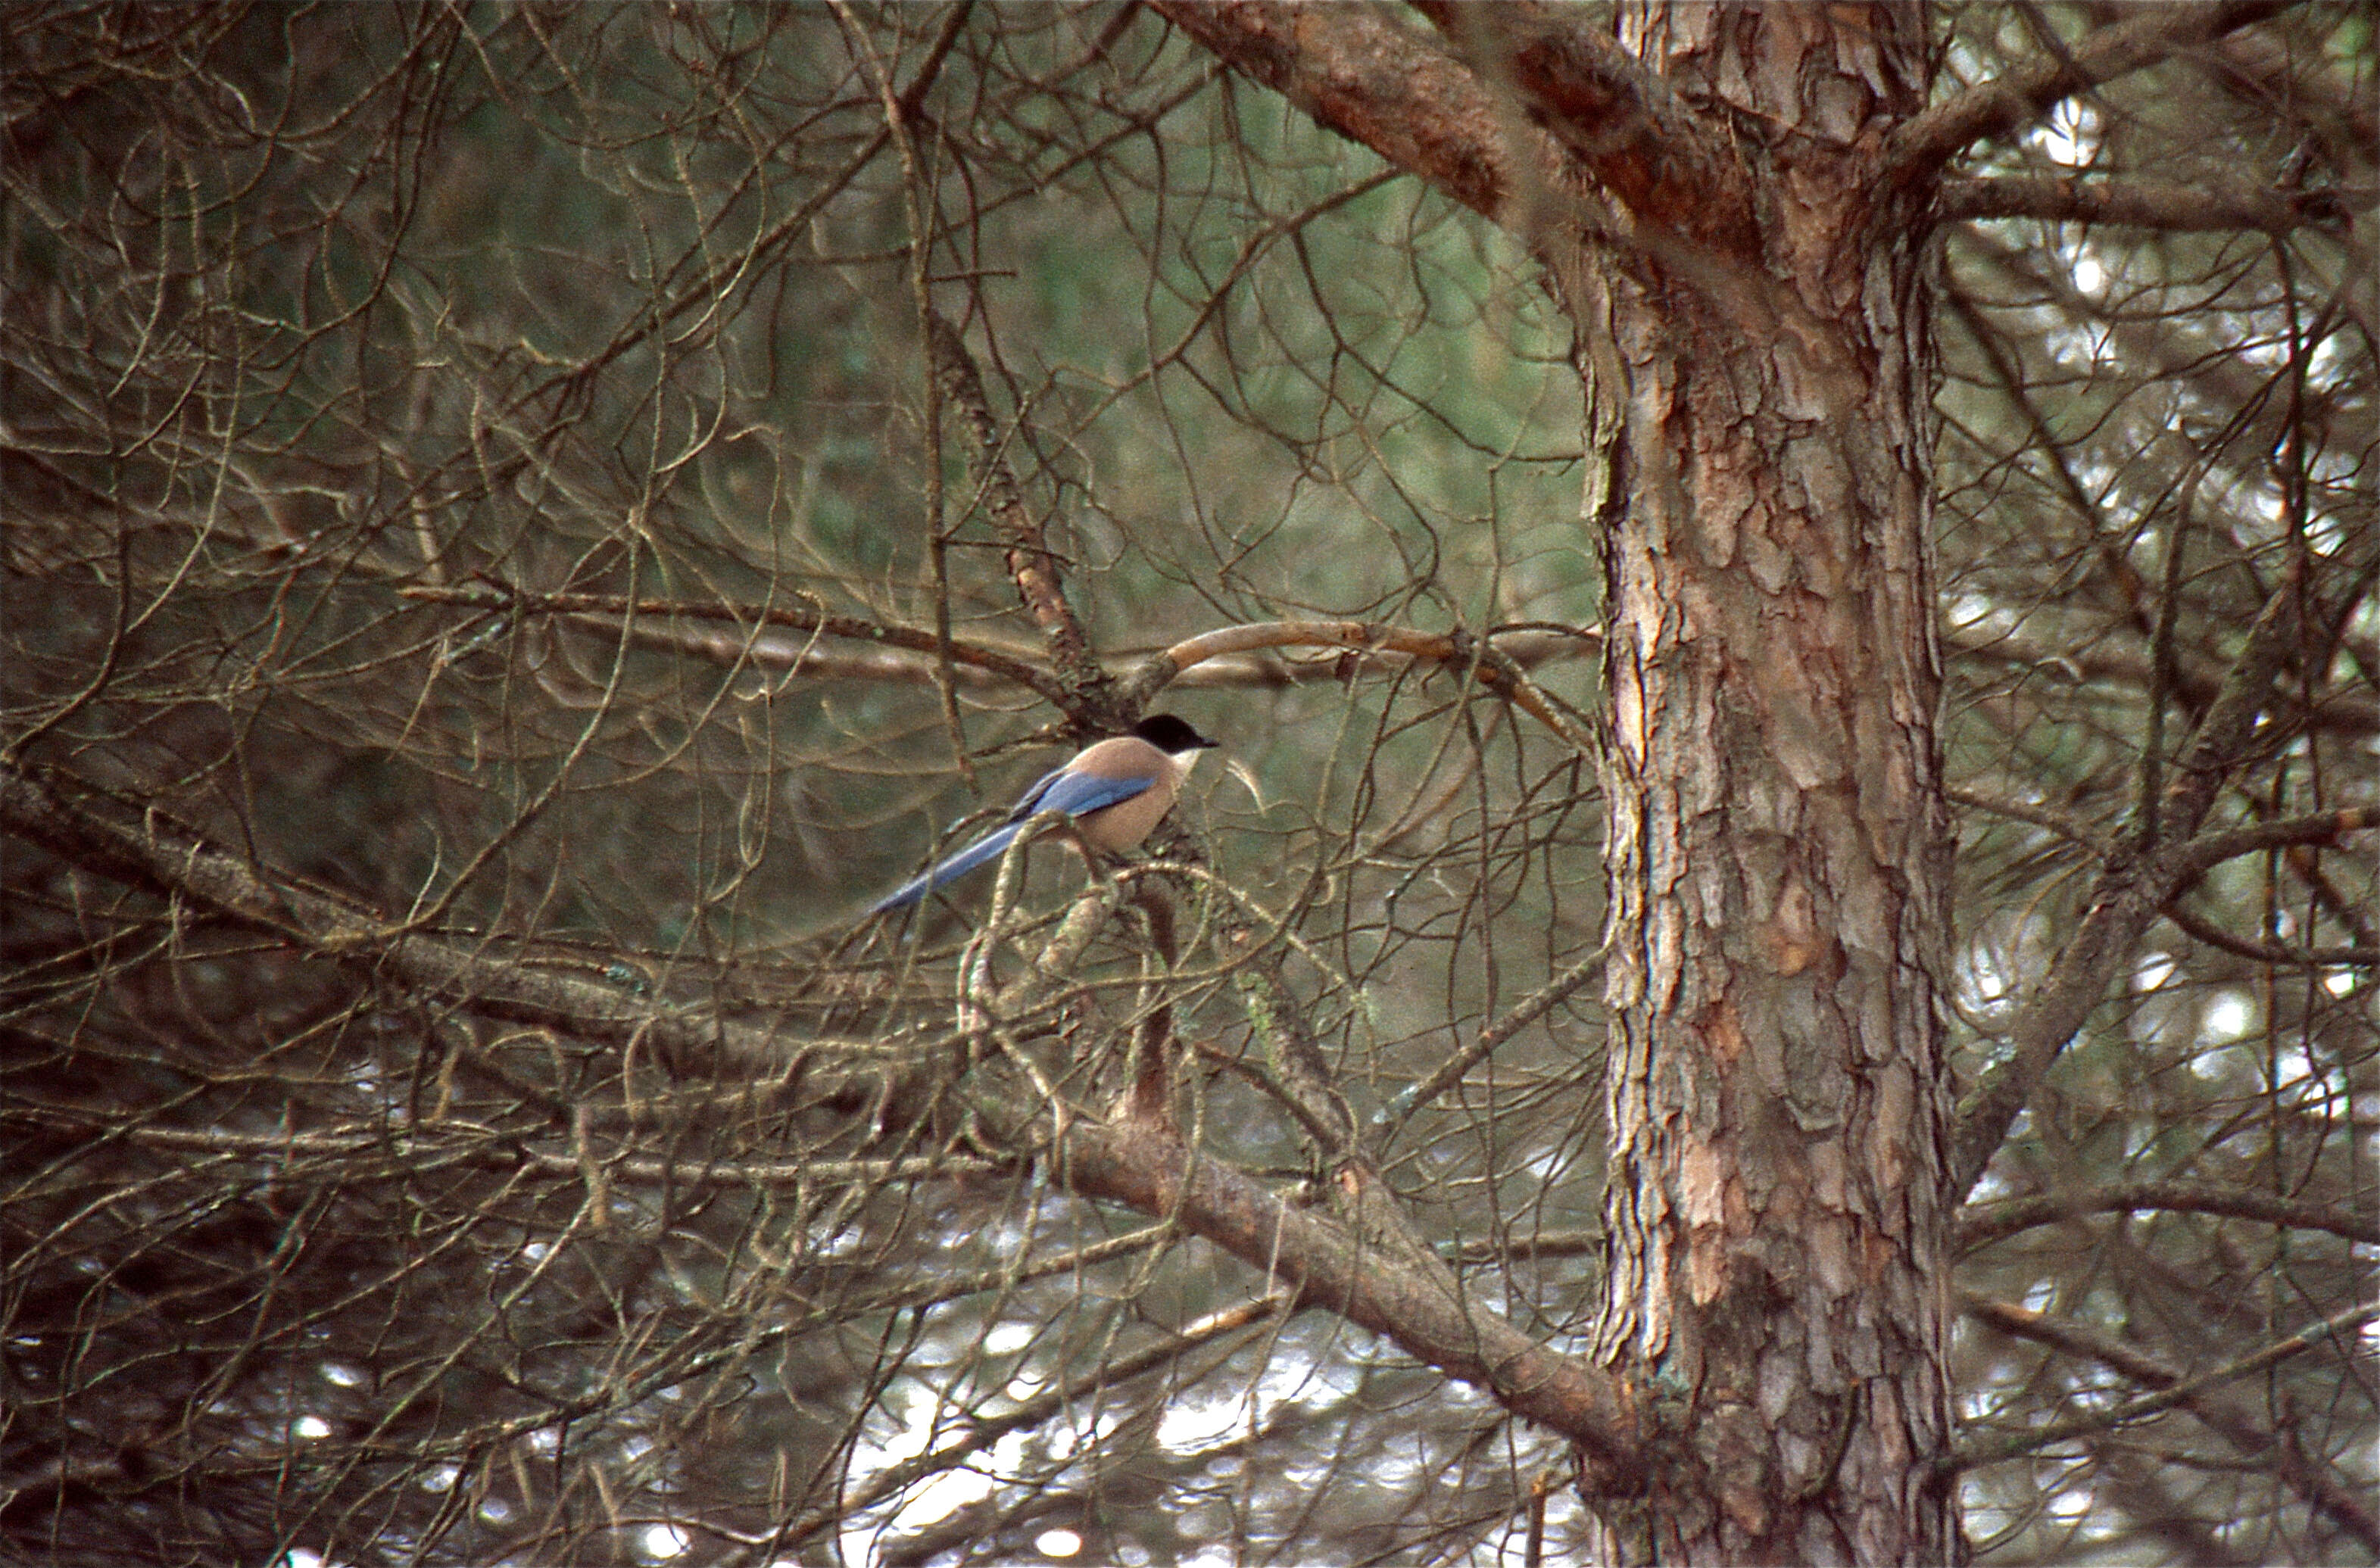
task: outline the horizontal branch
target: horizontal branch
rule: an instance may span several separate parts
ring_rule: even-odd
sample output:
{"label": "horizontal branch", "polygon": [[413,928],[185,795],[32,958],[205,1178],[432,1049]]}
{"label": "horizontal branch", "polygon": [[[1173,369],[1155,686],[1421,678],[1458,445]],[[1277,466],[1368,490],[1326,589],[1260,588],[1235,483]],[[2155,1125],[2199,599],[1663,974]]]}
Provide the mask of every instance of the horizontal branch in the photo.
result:
{"label": "horizontal branch", "polygon": [[[748,605],[712,602],[639,600],[615,595],[580,592],[540,593],[502,584],[453,588],[414,584],[399,590],[404,597],[422,602],[451,604],[488,614],[603,617],[625,621],[680,619],[731,622],[740,626],[776,626],[939,657],[945,645],[933,633],[885,626],[861,617],[840,615],[802,604]],[[953,661],[1015,683],[1054,702],[1063,694],[1062,684],[1046,668],[1013,654],[953,640],[947,647]]]}
{"label": "horizontal branch", "polygon": [[[1263,650],[1298,647],[1337,649],[1359,655],[1391,654],[1439,664],[1453,673],[1472,675],[1583,752],[1593,748],[1590,727],[1581,717],[1564,711],[1528,678],[1520,662],[1495,643],[1463,632],[1432,633],[1375,622],[1315,620],[1263,623],[1221,628],[1183,640],[1144,661],[1125,683],[1128,702],[1137,708],[1186,672],[1217,658]],[[1594,634],[1582,632],[1575,638],[1584,647]]]}
{"label": "horizontal branch", "polygon": [[[877,1160],[672,1161],[605,1151],[523,1149],[518,1135],[473,1125],[426,1121],[373,1130],[245,1133],[221,1128],[130,1127],[120,1136],[134,1145],[238,1161],[334,1161],[352,1172],[362,1156],[381,1155],[400,1169],[464,1163],[510,1171],[525,1167],[552,1175],[576,1176],[596,1169],[606,1181],[685,1186],[792,1189],[846,1185],[877,1185],[945,1178],[978,1178],[1006,1168],[995,1161],[942,1154]],[[76,1122],[77,1130],[92,1136],[111,1131],[83,1116]],[[41,1124],[56,1124],[57,1118],[41,1117]]]}
{"label": "horizontal branch", "polygon": [[[2048,637],[2022,632],[1982,632],[1954,629],[1944,634],[1944,648],[1954,662],[1969,660],[2000,666],[2058,684],[2113,683],[2146,690],[2151,683],[2152,664],[2145,649],[2131,652],[2120,648],[2065,646]],[[2273,692],[2275,715],[2293,725],[2326,733],[2358,736],[2380,735],[2380,701],[2342,686],[2336,686],[2308,706],[2297,693]],[[2222,688],[2222,674],[2191,660],[2173,672],[2168,687],[2171,695],[2191,710],[2202,711],[2212,703]]]}
{"label": "horizontal branch", "polygon": [[2227,1185],[2177,1182],[2141,1182],[2110,1185],[2070,1193],[2050,1194],[1972,1207],[1962,1215],[1956,1228],[1956,1244],[1961,1249],[1973,1249],[2029,1229],[2094,1213],[2157,1210],[2216,1214],[2296,1228],[2327,1232],[2353,1241],[2380,1245],[2380,1218],[2320,1204],[2299,1202]]}
{"label": "horizontal branch", "polygon": [[2380,806],[2323,811],[2203,834],[2175,846],[2164,859],[2164,871],[2177,882],[2177,893],[2224,861],[2260,852],[2296,845],[2334,844],[2344,836],[2380,826]]}
{"label": "horizontal branch", "polygon": [[2326,190],[2298,193],[2144,180],[2083,180],[2042,176],[1953,177],[1941,183],[1937,217],[1949,222],[2019,218],[2137,227],[2179,232],[2252,230],[2277,234],[2342,215],[2337,198]]}
{"label": "horizontal branch", "polygon": [[[458,587],[411,585],[398,590],[407,598],[495,614],[555,617],[653,650],[729,668],[752,668],[820,678],[932,684],[941,645],[934,634],[797,606],[648,600],[597,593],[537,593],[503,585]],[[1271,689],[1346,680],[1358,674],[1403,674],[1418,660],[1466,670],[1475,662],[1470,644],[1457,634],[1428,633],[1362,622],[1281,622],[1225,628],[1185,640],[1144,659],[1127,687],[1135,701],[1145,704],[1164,689]],[[1514,675],[1568,657],[1592,655],[1599,646],[1599,630],[1532,625],[1490,634],[1477,661],[1482,679],[1577,744],[1584,721],[1564,718],[1546,693]],[[953,639],[949,648],[963,684],[989,688],[1008,684],[1055,701],[1062,688],[1056,676],[1028,652]],[[1299,662],[1243,657],[1272,649],[1334,648],[1346,658]],[[816,634],[797,643],[743,628],[770,624]],[[868,651],[840,652],[821,649],[819,638],[857,639],[877,645]],[[732,623],[738,630],[722,633],[686,630],[668,624],[686,620]]]}

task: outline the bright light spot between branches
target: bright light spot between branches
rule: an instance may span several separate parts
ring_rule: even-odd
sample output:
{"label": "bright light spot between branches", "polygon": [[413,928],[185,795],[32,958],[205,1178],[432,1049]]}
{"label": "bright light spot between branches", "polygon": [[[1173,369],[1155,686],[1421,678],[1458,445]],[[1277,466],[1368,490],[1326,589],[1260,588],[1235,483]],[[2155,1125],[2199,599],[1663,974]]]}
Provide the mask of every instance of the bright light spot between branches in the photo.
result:
{"label": "bright light spot between branches", "polygon": [[2100,146],[2099,121],[2095,111],[2070,98],[2053,106],[2042,124],[2026,136],[2027,144],[2048,160],[2070,169],[2084,168],[2094,163]]}
{"label": "bright light spot between branches", "polygon": [[2203,1038],[2228,1041],[2240,1039],[2248,1033],[2253,1017],[2253,1010],[2248,999],[2235,992],[2226,992],[2210,1003],[2204,1016]]}

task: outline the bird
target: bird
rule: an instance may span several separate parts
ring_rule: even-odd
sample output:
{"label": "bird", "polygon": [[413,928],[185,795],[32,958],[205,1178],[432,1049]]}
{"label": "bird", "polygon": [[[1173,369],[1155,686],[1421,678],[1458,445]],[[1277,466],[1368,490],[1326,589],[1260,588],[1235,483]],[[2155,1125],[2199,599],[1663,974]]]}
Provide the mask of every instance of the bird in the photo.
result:
{"label": "bird", "polygon": [[871,906],[871,916],[900,908],[1000,856],[1038,814],[1060,812],[1070,818],[1080,839],[1092,850],[1117,855],[1139,845],[1169,810],[1201,751],[1220,746],[1177,715],[1158,712],[1142,719],[1125,735],[1097,741],[1036,782],[1009,812],[1006,822],[899,887]]}

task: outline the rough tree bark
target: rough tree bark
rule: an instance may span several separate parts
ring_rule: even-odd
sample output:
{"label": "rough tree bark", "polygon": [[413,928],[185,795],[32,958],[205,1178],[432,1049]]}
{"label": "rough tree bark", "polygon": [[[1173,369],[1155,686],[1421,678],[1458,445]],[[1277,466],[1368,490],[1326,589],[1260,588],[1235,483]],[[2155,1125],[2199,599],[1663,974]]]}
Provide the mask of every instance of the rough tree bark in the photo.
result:
{"label": "rough tree bark", "polygon": [[1609,1562],[1951,1562],[1961,1553],[1953,1509],[1927,1468],[1949,1441],[1945,1172],[1949,1088],[1937,999],[1949,866],[1934,723],[1939,676],[1929,559],[1932,356],[1925,243],[1936,159],[1897,164],[1894,136],[1925,110],[1930,79],[1929,16],[1920,7],[1631,4],[1604,35],[1548,6],[1422,5],[1446,48],[1325,8],[1161,5],[1169,18],[1249,74],[1522,235],[1538,250],[1578,327],[1597,469],[1586,504],[1608,564],[1606,847],[1609,873],[1608,1284],[1597,1347],[1627,1399],[1645,1463],[1625,1476],[1590,1462],[1582,1477]]}
{"label": "rough tree bark", "polygon": [[1698,276],[1682,281],[1658,259],[1590,248],[1562,275],[1593,354],[1590,392],[1613,420],[1603,545],[1608,571],[1606,857],[1609,876],[1608,1271],[1597,1350],[1645,1398],[1648,1491],[1602,1509],[1618,1557],[1638,1562],[1953,1562],[1959,1554],[1951,1501],[1924,1468],[1949,1441],[1945,1171],[1949,1080],[1937,1004],[1949,863],[1934,726],[1939,678],[1929,561],[1933,378],[1922,214],[1878,177],[1885,140],[1926,100],[1925,18],[1910,9],[1625,7],[1622,44],[1731,138],[1750,176],[1738,192],[1714,183],[1688,211]]}

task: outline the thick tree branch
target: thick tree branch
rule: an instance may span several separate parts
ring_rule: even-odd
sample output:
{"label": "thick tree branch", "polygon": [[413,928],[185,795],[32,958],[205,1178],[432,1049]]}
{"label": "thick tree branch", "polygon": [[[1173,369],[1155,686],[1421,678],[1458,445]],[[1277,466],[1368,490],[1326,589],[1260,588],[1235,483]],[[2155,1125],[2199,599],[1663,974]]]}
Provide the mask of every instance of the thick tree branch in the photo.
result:
{"label": "thick tree branch", "polygon": [[1639,1474],[1635,1420],[1621,1385],[1600,1367],[1546,1348],[1465,1296],[1450,1295],[1440,1281],[1359,1242],[1334,1221],[1285,1200],[1240,1172],[1202,1157],[1167,1133],[1140,1124],[1111,1124],[1084,1121],[1068,1124],[1051,1154],[1052,1175],[1082,1197],[1120,1202],[1146,1215],[1166,1217],[1294,1291],[1300,1305],[1336,1312],[1449,1375],[1487,1391],[1514,1413],[1583,1444],[1614,1476]]}
{"label": "thick tree branch", "polygon": [[[1505,223],[1509,202],[1540,177],[1517,166],[1502,116],[1471,68],[1455,57],[1394,28],[1368,7],[1261,3],[1216,4],[1208,0],[1151,0],[1151,9],[1247,78],[1274,90],[1318,122],[1375,151],[1393,164],[1427,179],[1489,219]],[[1555,160],[1549,141],[1537,148],[1531,164],[1548,167]]]}
{"label": "thick tree branch", "polygon": [[[1293,1288],[1304,1304],[1337,1311],[1452,1376],[1488,1390],[1514,1411],[1593,1448],[1610,1471],[1633,1474],[1633,1422],[1618,1383],[1598,1369],[1542,1347],[1499,1319],[1355,1239],[1326,1218],[1293,1207],[1241,1173],[1200,1158],[1169,1136],[1138,1124],[1113,1127],[1078,1120],[1068,1126],[1055,1154],[1058,1176],[1076,1191],[1173,1220]],[[671,1059],[769,1061],[773,1050],[767,1033],[727,1023],[687,1020],[590,982],[538,972],[435,937],[382,930],[366,911],[323,892],[264,879],[247,864],[151,814],[136,827],[105,808],[71,801],[53,781],[10,763],[0,767],[0,827],[106,877],[151,889],[334,960],[496,1015],[624,1047],[636,1043]]]}
{"label": "thick tree branch", "polygon": [[2217,2],[2151,7],[2132,18],[2092,34],[2062,55],[2042,59],[1967,91],[1915,116],[1893,135],[1887,155],[1887,179],[1903,187],[1929,177],[1969,145],[2026,125],[2059,100],[2204,43],[2287,8],[2295,0],[2221,0]]}
{"label": "thick tree branch", "polygon": [[1480,63],[1489,79],[1507,84],[1519,94],[1535,120],[1574,155],[1581,168],[1630,213],[1668,231],[1741,255],[1756,253],[1749,181],[1740,162],[1712,134],[1708,123],[1608,35],[1589,27],[1578,8],[1516,0],[1492,5],[1420,0],[1417,6],[1465,57]]}
{"label": "thick tree branch", "polygon": [[1517,69],[1537,87],[1494,86],[1465,62],[1395,29],[1366,7],[1198,0],[1149,0],[1153,8],[1248,78],[1273,89],[1318,122],[1437,185],[1535,248],[1559,230],[1643,265],[1656,286],[1686,285],[1713,305],[1746,340],[1767,343],[1785,334],[1810,354],[1813,372],[1838,378],[1851,397],[1858,371],[1831,328],[1768,269],[1747,255],[1749,196],[1737,197],[1723,156],[1707,150],[1707,132],[1656,148],[1657,132],[1686,113],[1661,89],[1645,89],[1646,74],[1602,58],[1592,44],[1570,38],[1559,56],[1529,41],[1554,37],[1570,25],[1557,13],[1524,40]]}
{"label": "thick tree branch", "polygon": [[2040,176],[1952,177],[1943,181],[1936,212],[1941,221],[2022,218],[2131,226],[2170,231],[2259,230],[2278,235],[2312,222],[2327,222],[2340,215],[2336,197],[2325,191],[2294,193],[2245,188],[2216,188],[2146,180],[2081,180]]}

